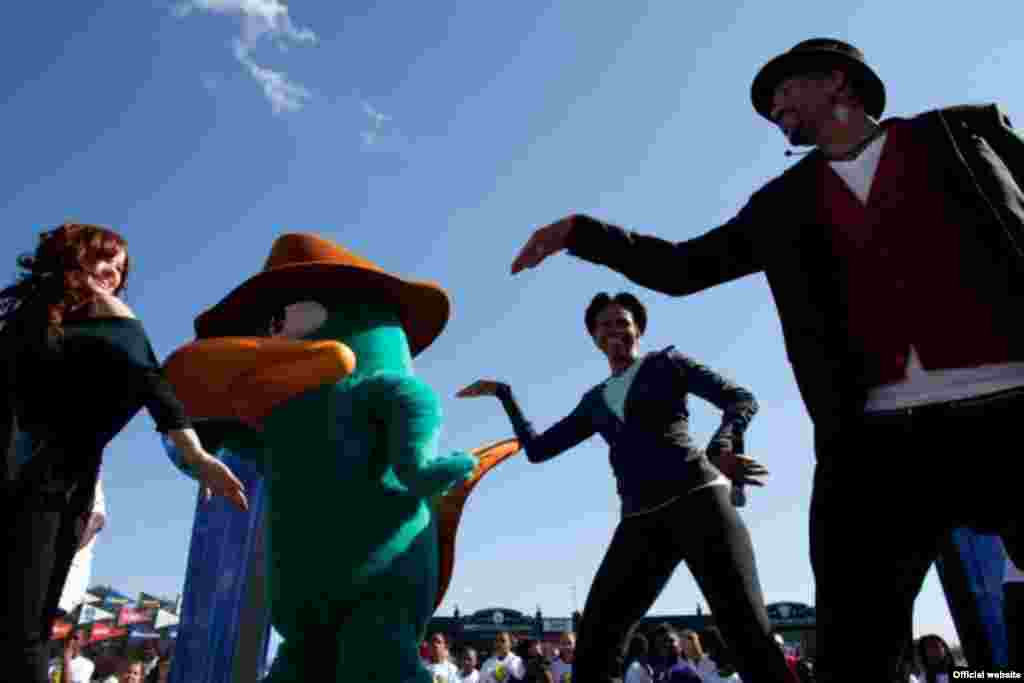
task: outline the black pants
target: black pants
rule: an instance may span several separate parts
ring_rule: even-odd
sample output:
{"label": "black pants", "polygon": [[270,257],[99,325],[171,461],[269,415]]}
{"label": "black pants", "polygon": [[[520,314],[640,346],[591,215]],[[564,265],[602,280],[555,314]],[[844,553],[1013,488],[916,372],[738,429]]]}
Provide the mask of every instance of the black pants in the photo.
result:
{"label": "black pants", "polygon": [[754,561],[753,549],[747,528],[729,500],[729,487],[713,486],[690,493],[660,510],[623,520],[617,528],[589,592],[579,629],[571,680],[581,683],[605,682],[622,678],[623,655],[628,636],[654,603],[680,563],[685,561],[702,591],[724,639],[736,655],[738,672],[745,682],[794,682],[781,650],[773,640]]}
{"label": "black pants", "polygon": [[70,500],[66,492],[58,487],[44,488],[25,493],[0,493],[0,507],[3,530],[0,534],[4,556],[0,561],[0,653],[3,671],[2,679],[14,683],[47,683],[48,646],[60,598],[83,528],[80,504]]}
{"label": "black pants", "polygon": [[[1022,567],[1020,480],[1014,473],[1020,460],[1020,444],[1014,429],[1024,415],[1024,392],[1008,392],[999,396],[864,418],[827,441],[820,439],[810,514],[810,551],[816,582],[817,648],[817,680],[829,683],[848,680],[895,681],[907,644],[906,634],[913,632],[913,606],[930,566],[936,561],[943,540],[958,526],[1000,535],[1014,562]],[[867,656],[858,658],[855,680],[850,678],[850,648],[868,636],[871,644]]]}

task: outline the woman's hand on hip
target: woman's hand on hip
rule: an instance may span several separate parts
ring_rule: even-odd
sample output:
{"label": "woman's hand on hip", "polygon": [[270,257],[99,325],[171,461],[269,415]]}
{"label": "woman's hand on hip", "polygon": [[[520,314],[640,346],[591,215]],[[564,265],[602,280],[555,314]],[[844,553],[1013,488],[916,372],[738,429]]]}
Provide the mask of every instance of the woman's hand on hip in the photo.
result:
{"label": "woman's hand on hip", "polygon": [[744,455],[734,453],[731,447],[722,446],[714,463],[721,472],[736,484],[759,486],[764,486],[764,482],[756,478],[766,476],[770,473],[766,468],[754,459]]}

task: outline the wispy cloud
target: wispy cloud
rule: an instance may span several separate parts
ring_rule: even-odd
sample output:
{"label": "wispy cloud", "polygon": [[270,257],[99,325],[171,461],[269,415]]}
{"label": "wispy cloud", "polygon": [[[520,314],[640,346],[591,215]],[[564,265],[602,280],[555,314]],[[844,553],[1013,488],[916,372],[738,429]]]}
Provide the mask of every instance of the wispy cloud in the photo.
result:
{"label": "wispy cloud", "polygon": [[258,64],[252,57],[252,52],[261,41],[267,40],[276,44],[279,49],[286,50],[289,45],[314,44],[318,38],[311,29],[296,26],[290,16],[288,7],[283,0],[184,0],[174,7],[175,15],[182,17],[198,12],[237,16],[241,22],[240,34],[233,43],[234,56],[261,87],[275,113],[299,110],[311,96],[310,90],[291,80],[284,73]]}
{"label": "wispy cloud", "polygon": [[391,120],[391,117],[378,111],[368,102],[364,100],[361,102],[364,112],[368,118],[369,128],[362,131],[361,134],[365,145],[370,146],[376,143],[381,134],[384,123]]}
{"label": "wispy cloud", "polygon": [[311,95],[310,91],[297,83],[291,81],[281,72],[260,66],[250,57],[250,51],[242,40],[236,40],[234,44],[235,56],[244,66],[250,74],[261,86],[275,113],[299,110]]}

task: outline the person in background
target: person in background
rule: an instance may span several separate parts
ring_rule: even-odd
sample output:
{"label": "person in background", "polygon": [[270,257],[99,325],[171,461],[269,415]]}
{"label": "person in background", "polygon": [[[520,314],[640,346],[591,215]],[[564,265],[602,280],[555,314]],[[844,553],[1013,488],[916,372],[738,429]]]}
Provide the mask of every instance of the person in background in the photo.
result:
{"label": "person in background", "polygon": [[84,656],[84,650],[88,642],[85,627],[75,626],[70,632],[66,639],[60,658],[51,665],[47,676],[52,683],[90,683],[96,666],[93,661]]}
{"label": "person in background", "polygon": [[543,655],[540,641],[531,638],[527,638],[520,642],[517,648],[517,653],[523,661],[524,672],[523,683],[555,683],[550,663]]}
{"label": "person in background", "polygon": [[456,680],[460,683],[479,683],[480,677],[480,673],[477,669],[478,655],[475,649],[471,647],[467,647],[463,649],[460,661],[460,668]]}
{"label": "person in background", "polygon": [[794,654],[788,651],[784,637],[780,633],[776,632],[772,635],[775,641],[778,645],[780,649],[784,652],[787,664],[794,673],[795,675],[797,672],[797,663],[799,658]]}
{"label": "person in background", "polygon": [[649,660],[654,676],[655,681],[660,681],[674,662],[671,646],[670,635],[674,632],[674,628],[667,622],[663,622],[654,629],[650,643],[651,649]]}
{"label": "person in background", "polygon": [[118,678],[118,683],[143,683],[144,680],[143,671],[144,666],[142,662],[136,659],[126,658],[119,669]]}
{"label": "person in background", "polygon": [[684,656],[694,667],[703,678],[708,674],[715,673],[717,670],[715,663],[704,650],[700,637],[697,632],[691,629],[684,629],[680,634]]}
{"label": "person in background", "polygon": [[643,634],[637,633],[631,637],[627,651],[625,660],[624,683],[654,683],[654,672],[649,662],[649,646],[647,638]]}
{"label": "person in background", "polygon": [[705,683],[742,683],[741,677],[736,671],[732,656],[725,641],[717,627],[712,626],[704,628],[700,635],[700,639],[705,649],[705,653],[714,667],[714,671],[710,671],[701,675]]}
{"label": "person in background", "polygon": [[700,676],[695,667],[686,659],[682,639],[678,632],[672,630],[667,633],[667,642],[670,655],[669,665],[660,678],[658,679],[659,683],[703,683]]}
{"label": "person in background", "polygon": [[144,405],[158,426],[178,446],[207,496],[212,491],[229,498],[238,508],[247,509],[243,486],[229,469],[204,449],[161,369],[142,325],[119,297],[130,269],[126,242],[119,234],[100,226],[67,224],[41,234],[36,251],[17,260],[23,272],[16,283],[0,291],[0,445],[6,452],[0,466],[0,518],[9,521],[0,532],[5,556],[0,559],[0,655],[8,679],[22,683],[45,683],[47,676],[46,648],[74,556],[87,527],[106,446]]}
{"label": "person in background", "polygon": [[952,683],[955,664],[951,649],[942,637],[936,634],[930,634],[921,637],[917,644],[918,655],[922,669],[921,674],[918,678],[919,683]]}
{"label": "person in background", "polygon": [[551,668],[552,675],[556,683],[570,683],[575,648],[576,636],[574,632],[568,631],[561,634],[559,638],[558,656],[552,661]]}
{"label": "person in background", "polygon": [[513,680],[522,681],[525,676],[524,660],[512,651],[512,638],[510,632],[504,631],[496,635],[494,643],[494,655],[487,659],[481,668],[480,675],[481,683],[505,683]]}
{"label": "person in background", "polygon": [[459,668],[451,661],[447,637],[441,632],[431,634],[429,641],[430,651],[426,665],[431,674],[434,683],[453,683]]}

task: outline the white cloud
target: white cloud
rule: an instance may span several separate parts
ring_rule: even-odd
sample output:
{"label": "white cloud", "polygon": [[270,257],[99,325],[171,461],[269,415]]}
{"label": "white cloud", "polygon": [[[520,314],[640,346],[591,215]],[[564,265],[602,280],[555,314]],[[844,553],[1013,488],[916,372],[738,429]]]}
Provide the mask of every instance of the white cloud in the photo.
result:
{"label": "white cloud", "polygon": [[364,100],[361,103],[365,114],[369,117],[370,128],[361,132],[364,143],[368,146],[375,144],[380,135],[384,123],[391,120],[391,117],[378,111],[369,103]]}
{"label": "white cloud", "polygon": [[316,43],[317,37],[311,29],[298,27],[292,22],[287,5],[281,0],[185,0],[174,7],[175,14],[181,18],[196,12],[202,12],[237,16],[241,22],[241,34],[234,42],[235,57],[262,88],[275,113],[299,110],[311,95],[310,91],[301,85],[288,79],[284,73],[258,64],[252,57],[252,51],[261,40],[271,40],[282,50],[286,50],[289,44],[301,44]]}
{"label": "white cloud", "polygon": [[235,43],[235,56],[246,68],[252,77],[259,83],[272,106],[274,113],[280,113],[284,111],[298,111],[311,94],[307,89],[296,83],[289,81],[284,74],[259,65],[252,60],[242,41],[238,39]]}

